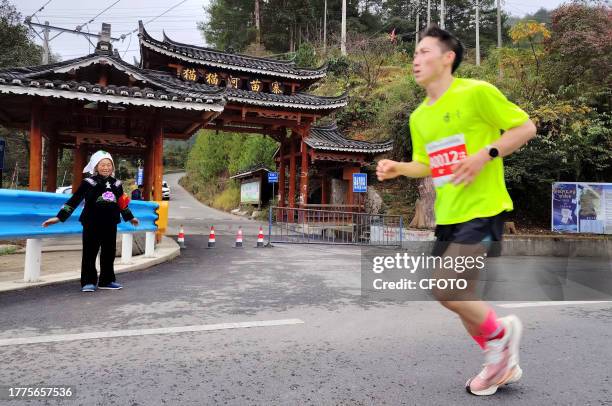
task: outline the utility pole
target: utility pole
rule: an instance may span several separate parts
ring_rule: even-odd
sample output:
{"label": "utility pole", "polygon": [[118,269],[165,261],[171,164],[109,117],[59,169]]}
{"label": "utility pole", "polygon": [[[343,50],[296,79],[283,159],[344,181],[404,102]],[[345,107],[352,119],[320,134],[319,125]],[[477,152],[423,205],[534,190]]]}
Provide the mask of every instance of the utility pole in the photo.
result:
{"label": "utility pole", "polygon": [[476,65],[480,67],[480,50],[479,29],[479,19],[480,15],[479,14],[479,0],[475,0],[476,4],[476,11],[475,9],[476,15]]}
{"label": "utility pole", "polygon": [[500,48],[502,47],[501,23],[501,15],[500,0],[497,0],[497,47]]}
{"label": "utility pole", "polygon": [[327,41],[326,43],[327,33],[327,0],[325,0],[324,5],[324,20],[323,39],[323,52],[325,56],[326,54],[326,49]]}
{"label": "utility pole", "polygon": [[427,0],[427,25],[428,27],[431,23],[431,0]]}
{"label": "utility pole", "polygon": [[42,64],[48,64],[50,55],[48,54],[50,53],[49,48],[49,35],[50,31],[49,26],[49,22],[45,20],[45,27],[43,30],[43,49],[42,60]]}
{"label": "utility pole", "polygon": [[341,53],[344,57],[345,56],[347,55],[346,46],[346,22],[347,4],[346,0],[342,0],[342,14],[341,35]]}
{"label": "utility pole", "polygon": [[[497,0],[497,46],[499,50],[502,46],[501,22],[501,15],[500,0]],[[503,78],[503,71],[501,63],[501,59],[499,59],[499,64],[498,68],[499,72],[499,78]]]}
{"label": "utility pole", "polygon": [[440,2],[440,28],[445,29],[445,2],[446,1],[442,0]]}
{"label": "utility pole", "polygon": [[256,35],[256,42],[258,46],[261,44],[261,37],[260,16],[260,9],[259,0],[255,0],[255,15]]}
{"label": "utility pole", "polygon": [[420,21],[419,19],[420,15],[418,5],[417,6],[416,11],[416,15],[415,34],[415,49],[418,44],[419,40],[419,35]]}

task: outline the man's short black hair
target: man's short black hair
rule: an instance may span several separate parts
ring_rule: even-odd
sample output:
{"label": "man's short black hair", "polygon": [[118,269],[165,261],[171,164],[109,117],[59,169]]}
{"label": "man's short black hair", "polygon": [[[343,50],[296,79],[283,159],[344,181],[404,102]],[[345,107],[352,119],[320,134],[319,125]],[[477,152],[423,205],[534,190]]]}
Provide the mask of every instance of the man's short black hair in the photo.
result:
{"label": "man's short black hair", "polygon": [[436,25],[430,25],[423,30],[420,35],[420,38],[430,37],[437,38],[439,41],[447,51],[453,51],[455,54],[455,58],[452,67],[452,73],[454,73],[461,63],[463,58],[464,48],[460,40],[448,31],[440,28]]}

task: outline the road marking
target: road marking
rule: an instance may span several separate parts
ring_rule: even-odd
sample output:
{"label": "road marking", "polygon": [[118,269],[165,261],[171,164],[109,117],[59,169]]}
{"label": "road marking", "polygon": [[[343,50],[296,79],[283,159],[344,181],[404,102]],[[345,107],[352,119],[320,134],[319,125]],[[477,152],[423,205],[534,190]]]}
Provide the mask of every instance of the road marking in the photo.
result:
{"label": "road marking", "polygon": [[521,308],[534,307],[557,306],[569,306],[574,305],[593,304],[608,303],[612,303],[612,301],[541,301],[539,302],[511,303],[497,305],[500,307],[507,308]]}
{"label": "road marking", "polygon": [[183,209],[191,209],[191,207],[189,206],[181,206],[178,208]]}
{"label": "road marking", "polygon": [[96,339],[152,335],[172,334],[190,332],[214,331],[219,330],[245,328],[304,324],[304,321],[297,319],[282,319],[278,320],[242,322],[199,325],[146,329],[124,330],[108,331],[85,333],[48,335],[18,338],[4,339],[0,339],[0,346],[46,343],[67,341]]}

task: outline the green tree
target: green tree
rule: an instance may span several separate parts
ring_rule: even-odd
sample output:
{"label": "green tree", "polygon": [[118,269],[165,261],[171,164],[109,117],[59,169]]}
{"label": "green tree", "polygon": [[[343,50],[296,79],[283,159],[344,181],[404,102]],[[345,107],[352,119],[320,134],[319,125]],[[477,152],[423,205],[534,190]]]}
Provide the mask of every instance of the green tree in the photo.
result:
{"label": "green tree", "polygon": [[236,51],[241,51],[249,44],[254,41],[256,34],[253,17],[254,9],[254,2],[251,0],[213,0],[205,10],[207,17],[206,22],[199,22],[197,27],[201,30],[206,42],[215,48],[223,50],[232,49]]}
{"label": "green tree", "polygon": [[605,110],[609,110],[612,84],[612,11],[609,6],[601,4],[593,5],[577,1],[560,6],[552,14],[551,35],[545,43],[546,48],[550,55],[550,59],[547,71],[551,90],[555,92],[560,90],[573,97],[580,97],[590,98],[591,103],[600,104]]}
{"label": "green tree", "polygon": [[32,40],[32,34],[27,26],[22,23],[23,19],[14,6],[6,0],[0,0],[0,51],[0,67],[10,67],[41,64],[41,49]]}

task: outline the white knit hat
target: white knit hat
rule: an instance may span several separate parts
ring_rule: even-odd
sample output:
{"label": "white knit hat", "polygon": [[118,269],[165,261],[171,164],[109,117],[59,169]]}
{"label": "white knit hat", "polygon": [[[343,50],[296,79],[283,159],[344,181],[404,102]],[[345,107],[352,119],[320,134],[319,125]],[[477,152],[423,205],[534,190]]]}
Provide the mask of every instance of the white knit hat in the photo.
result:
{"label": "white knit hat", "polygon": [[107,151],[99,150],[91,156],[90,160],[83,170],[83,173],[87,173],[96,174],[96,168],[99,162],[103,159],[108,159],[112,161],[113,167],[113,176],[114,174],[114,162],[112,156]]}

